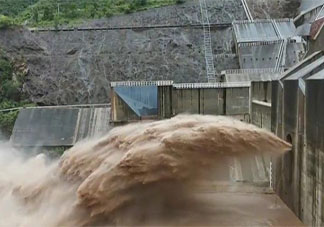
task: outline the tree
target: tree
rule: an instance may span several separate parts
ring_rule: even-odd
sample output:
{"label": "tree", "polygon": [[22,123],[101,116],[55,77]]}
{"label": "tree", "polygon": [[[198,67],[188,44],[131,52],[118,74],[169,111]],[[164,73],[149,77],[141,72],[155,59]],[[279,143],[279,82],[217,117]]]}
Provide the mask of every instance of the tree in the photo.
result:
{"label": "tree", "polygon": [[59,28],[60,23],[59,19],[60,19],[58,14],[57,13],[54,17],[54,27],[57,31]]}
{"label": "tree", "polygon": [[33,20],[37,23],[39,22],[39,16],[38,11],[35,7],[32,11],[33,16]]}
{"label": "tree", "polygon": [[96,14],[95,6],[92,4],[88,5],[87,4],[85,11],[86,11],[87,17],[92,18],[94,18]]}
{"label": "tree", "polygon": [[1,113],[0,114],[0,128],[3,133],[4,133],[5,137],[9,138],[11,134],[16,120],[19,112],[17,111],[9,111],[11,112]]}
{"label": "tree", "polygon": [[69,18],[74,19],[78,17],[78,8],[76,4],[74,3],[69,3],[71,4],[67,4],[64,11],[63,12],[65,17]]}
{"label": "tree", "polygon": [[48,21],[52,21],[54,19],[54,15],[53,10],[48,6],[46,6],[44,7],[43,20]]}
{"label": "tree", "polygon": [[133,1],[135,6],[139,7],[140,6],[145,6],[147,4],[147,0],[135,0]]}
{"label": "tree", "polygon": [[2,15],[0,15],[0,29],[5,28],[7,28],[13,25],[14,25],[14,23],[12,19],[6,16]]}
{"label": "tree", "polygon": [[2,84],[0,89],[1,93],[1,95],[3,98],[7,98],[7,99],[16,101],[20,101],[20,84],[12,80],[7,80]]}
{"label": "tree", "polygon": [[8,60],[1,56],[2,54],[0,51],[0,87],[2,83],[6,80],[7,80],[11,79],[12,75],[12,66]]}

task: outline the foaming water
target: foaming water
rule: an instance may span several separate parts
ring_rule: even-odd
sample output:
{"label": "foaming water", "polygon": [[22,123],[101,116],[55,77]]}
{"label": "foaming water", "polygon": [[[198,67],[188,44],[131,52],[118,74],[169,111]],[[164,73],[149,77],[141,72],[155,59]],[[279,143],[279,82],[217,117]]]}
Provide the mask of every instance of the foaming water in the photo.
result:
{"label": "foaming water", "polygon": [[145,123],[130,124],[126,126],[115,128],[105,137],[94,140],[81,142],[69,150],[58,161],[49,161],[43,154],[29,159],[21,158],[20,153],[5,145],[0,146],[0,226],[71,226],[148,224],[173,224],[174,217],[181,216],[180,211],[192,206],[199,210],[206,206],[203,202],[194,196],[194,192],[199,182],[210,179],[210,175],[216,175],[217,167],[222,165],[226,157],[243,157],[263,154],[280,155],[289,150],[291,146],[270,133],[258,128],[229,118],[211,116],[183,115],[167,120]]}

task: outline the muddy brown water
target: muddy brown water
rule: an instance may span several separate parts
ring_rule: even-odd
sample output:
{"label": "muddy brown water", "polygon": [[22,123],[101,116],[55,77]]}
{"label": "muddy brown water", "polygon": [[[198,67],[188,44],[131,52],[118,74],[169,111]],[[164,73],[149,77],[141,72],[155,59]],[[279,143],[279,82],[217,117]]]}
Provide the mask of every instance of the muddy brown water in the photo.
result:
{"label": "muddy brown water", "polygon": [[72,148],[56,161],[49,161],[42,154],[26,160],[16,151],[9,147],[1,146],[0,153],[0,225],[13,226],[80,226],[131,225],[294,225],[301,224],[280,200],[274,200],[275,194],[266,194],[254,191],[250,192],[226,190],[233,186],[226,187],[221,190],[201,191],[201,181],[210,182],[213,175],[223,175],[220,167],[228,157],[243,158],[263,154],[278,156],[289,150],[291,146],[270,133],[258,128],[230,118],[212,116],[183,115],[167,120],[133,124],[113,129],[110,133],[102,138],[81,142]]}

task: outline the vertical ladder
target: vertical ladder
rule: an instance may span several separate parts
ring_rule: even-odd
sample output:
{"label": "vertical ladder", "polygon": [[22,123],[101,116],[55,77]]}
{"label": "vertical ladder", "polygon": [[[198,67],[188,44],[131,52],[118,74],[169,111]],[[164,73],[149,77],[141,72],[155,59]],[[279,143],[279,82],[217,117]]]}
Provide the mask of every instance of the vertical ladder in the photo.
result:
{"label": "vertical ladder", "polygon": [[208,13],[208,8],[206,2],[206,0],[199,0],[200,4],[201,14],[201,22],[203,26],[204,40],[205,57],[206,65],[207,76],[208,82],[216,82],[216,74],[214,64],[214,58],[212,48],[212,44],[210,28],[210,23]]}

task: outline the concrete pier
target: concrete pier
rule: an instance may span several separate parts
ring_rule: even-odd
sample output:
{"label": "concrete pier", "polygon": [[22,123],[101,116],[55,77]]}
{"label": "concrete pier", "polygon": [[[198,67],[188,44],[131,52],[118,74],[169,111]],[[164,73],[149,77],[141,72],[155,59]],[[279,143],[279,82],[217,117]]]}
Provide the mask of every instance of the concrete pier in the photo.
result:
{"label": "concrete pier", "polygon": [[324,121],[324,107],[323,103],[324,97],[324,61],[323,52],[317,52],[304,60],[284,73],[279,80],[270,82],[252,82],[251,88],[252,92],[251,104],[251,122],[259,126],[267,128],[271,125],[271,130],[280,137],[293,145],[293,149],[282,157],[274,162],[274,189],[283,200],[304,223],[313,226],[321,226],[324,224],[323,185],[324,179],[323,174],[324,158],[324,135],[323,131]]}

